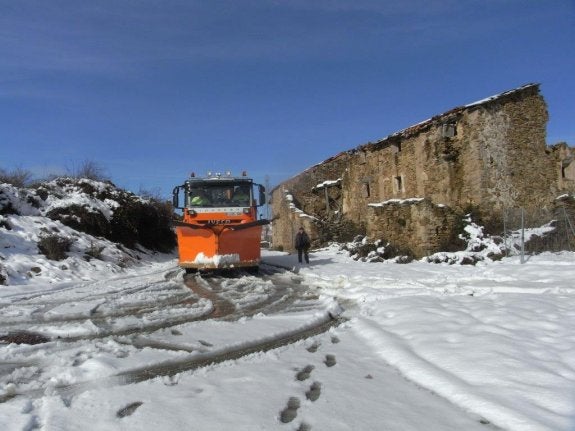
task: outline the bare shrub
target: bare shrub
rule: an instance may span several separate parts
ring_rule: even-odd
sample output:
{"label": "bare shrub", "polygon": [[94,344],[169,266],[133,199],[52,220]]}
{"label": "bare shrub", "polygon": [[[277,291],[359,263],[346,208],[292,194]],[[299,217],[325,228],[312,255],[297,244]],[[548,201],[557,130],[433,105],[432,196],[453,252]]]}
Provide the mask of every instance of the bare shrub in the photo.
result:
{"label": "bare shrub", "polygon": [[104,215],[99,212],[95,212],[84,206],[74,204],[66,207],[58,207],[53,209],[46,213],[47,217],[53,220],[57,220],[70,227],[81,232],[87,233],[93,236],[100,237],[107,237],[110,233],[110,224]]}
{"label": "bare shrub", "polygon": [[173,250],[176,245],[176,238],[171,226],[172,209],[170,203],[152,201],[145,203],[135,200],[124,202],[122,206],[116,209],[111,220],[111,234],[110,239],[115,242],[120,243],[129,248],[135,248],[137,243],[148,249],[163,252],[169,252]]}
{"label": "bare shrub", "polygon": [[67,258],[67,252],[69,252],[72,243],[71,239],[59,235],[53,234],[49,234],[41,237],[38,243],[38,247],[39,251],[43,254],[49,259],[58,261]]}
{"label": "bare shrub", "polygon": [[104,181],[108,179],[105,173],[105,169],[98,163],[92,160],[85,160],[77,167],[68,168],[69,175],[74,178],[83,178],[98,181]]}
{"label": "bare shrub", "polygon": [[0,183],[7,183],[20,188],[27,187],[25,186],[29,185],[33,177],[32,173],[19,167],[9,171],[0,168]]}
{"label": "bare shrub", "polygon": [[3,228],[7,230],[12,230],[12,227],[8,221],[6,220],[1,216],[0,217],[0,228]]}
{"label": "bare shrub", "polygon": [[379,240],[375,242],[369,242],[361,235],[357,235],[353,241],[343,245],[341,249],[348,251],[349,255],[355,260],[360,260],[366,262],[382,262],[386,260],[395,260],[396,263],[409,263],[414,260],[411,250],[399,247],[385,240]]}
{"label": "bare shrub", "polygon": [[93,258],[97,259],[101,259],[101,256],[103,251],[105,247],[103,246],[96,246],[92,241],[89,249],[85,251],[85,259],[88,261],[92,259]]}
{"label": "bare shrub", "polygon": [[156,202],[161,202],[165,199],[162,196],[161,190],[158,186],[157,188],[147,189],[140,188],[137,194],[138,195],[146,199]]}
{"label": "bare shrub", "polygon": [[131,258],[126,255],[125,255],[118,260],[117,265],[121,268],[126,268],[130,266],[133,262],[135,260]]}
{"label": "bare shrub", "polygon": [[3,215],[18,214],[18,212],[14,207],[12,203],[0,189],[0,216]]}

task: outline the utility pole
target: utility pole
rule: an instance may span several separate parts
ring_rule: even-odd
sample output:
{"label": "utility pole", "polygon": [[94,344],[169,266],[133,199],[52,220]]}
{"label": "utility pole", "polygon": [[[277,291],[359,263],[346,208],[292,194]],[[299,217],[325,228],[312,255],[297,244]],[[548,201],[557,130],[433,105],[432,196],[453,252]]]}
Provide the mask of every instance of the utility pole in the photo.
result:
{"label": "utility pole", "polygon": [[270,180],[269,175],[265,175],[265,179],[266,199],[266,219],[270,220],[270,211],[269,202],[271,197],[270,190]]}
{"label": "utility pole", "polygon": [[[265,205],[266,217],[267,220],[270,220],[270,201],[271,197],[270,188],[270,180],[269,175],[265,175],[265,183],[266,201]],[[265,226],[265,239],[270,246],[272,242],[271,233],[271,229],[269,224]]]}
{"label": "utility pole", "polygon": [[521,254],[520,263],[523,264],[525,263],[525,219],[524,208],[521,208]]}

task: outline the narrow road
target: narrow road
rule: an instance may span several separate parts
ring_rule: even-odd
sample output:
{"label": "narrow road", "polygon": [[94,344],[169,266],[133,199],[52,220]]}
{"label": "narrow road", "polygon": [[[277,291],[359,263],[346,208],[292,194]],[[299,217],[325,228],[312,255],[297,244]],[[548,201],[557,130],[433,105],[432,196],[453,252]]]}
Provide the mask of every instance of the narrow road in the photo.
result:
{"label": "narrow road", "polygon": [[[322,312],[322,305],[315,295],[309,293],[298,276],[285,271],[263,266],[261,276],[247,275],[241,272],[227,275],[199,275],[183,277],[182,271],[171,269],[144,279],[121,278],[49,291],[24,294],[1,306],[4,317],[0,323],[0,344],[18,343],[9,356],[0,360],[0,382],[12,388],[0,397],[1,403],[17,396],[41,397],[49,384],[51,392],[69,396],[92,388],[127,384],[163,376],[169,376],[215,363],[238,358],[259,351],[267,351],[320,333],[339,323],[325,309],[321,318],[315,317],[305,324],[256,340],[242,340],[236,347],[228,345],[221,349],[200,340],[196,343],[176,341],[164,334],[176,335],[189,325],[213,320],[232,323],[255,315],[305,311]],[[130,358],[126,365],[105,376],[80,382],[51,384],[55,371],[50,359],[51,355],[62,357],[73,366],[82,365],[81,351],[92,350],[100,353],[102,344],[110,341],[122,347]],[[173,356],[139,366],[133,358],[146,349],[171,352]],[[32,354],[24,354],[26,343],[36,346]]]}

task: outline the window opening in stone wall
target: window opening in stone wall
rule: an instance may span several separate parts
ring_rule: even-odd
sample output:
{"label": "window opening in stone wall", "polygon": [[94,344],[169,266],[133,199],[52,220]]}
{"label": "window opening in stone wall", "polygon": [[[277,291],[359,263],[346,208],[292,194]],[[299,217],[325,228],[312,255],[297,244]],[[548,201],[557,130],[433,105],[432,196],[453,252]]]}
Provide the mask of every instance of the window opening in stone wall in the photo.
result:
{"label": "window opening in stone wall", "polygon": [[402,178],[401,176],[397,176],[395,177],[396,187],[398,192],[402,192],[403,190]]}
{"label": "window opening in stone wall", "polygon": [[567,180],[575,180],[575,174],[574,176],[575,170],[572,166],[574,162],[572,157],[569,157],[569,158],[562,161],[561,170],[562,179]]}
{"label": "window opening in stone wall", "polygon": [[451,123],[444,123],[442,126],[442,137],[445,138],[452,138],[457,135],[456,125],[457,124],[453,122]]}
{"label": "window opening in stone wall", "polygon": [[362,195],[365,199],[366,198],[370,197],[370,188],[369,183],[365,182],[363,183],[362,184]]}

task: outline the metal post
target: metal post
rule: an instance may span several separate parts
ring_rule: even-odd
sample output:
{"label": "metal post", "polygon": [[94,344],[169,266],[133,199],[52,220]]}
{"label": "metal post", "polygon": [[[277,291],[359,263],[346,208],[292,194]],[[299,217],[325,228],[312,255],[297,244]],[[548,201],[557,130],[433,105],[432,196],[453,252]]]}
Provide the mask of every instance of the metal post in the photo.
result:
{"label": "metal post", "polygon": [[270,220],[270,201],[271,195],[270,184],[270,180],[269,175],[265,175],[265,184],[266,202],[265,206],[266,212],[266,218]]}
{"label": "metal post", "polygon": [[505,207],[503,210],[503,215],[504,235],[504,243],[505,251],[505,255],[507,258],[509,254],[508,251],[508,246],[507,241],[508,243],[507,232],[507,228],[506,224],[507,214]]}
{"label": "metal post", "polygon": [[520,262],[521,264],[525,263],[524,252],[525,235],[524,220],[524,208],[521,208],[521,258]]}
{"label": "metal post", "polygon": [[[575,230],[574,230],[570,220],[569,216],[566,211],[565,205],[562,206],[563,210],[566,221],[567,235],[566,234],[567,240],[567,242],[569,251],[571,251],[571,243],[570,238],[572,233],[575,237]],[[570,233],[569,231],[569,227],[571,231]]]}

